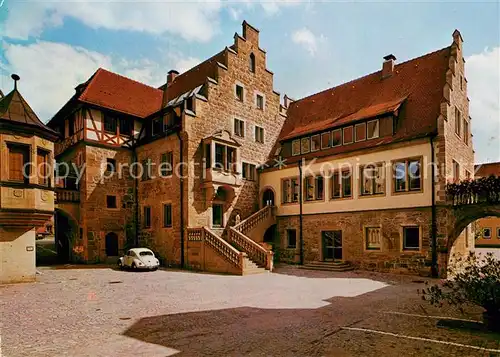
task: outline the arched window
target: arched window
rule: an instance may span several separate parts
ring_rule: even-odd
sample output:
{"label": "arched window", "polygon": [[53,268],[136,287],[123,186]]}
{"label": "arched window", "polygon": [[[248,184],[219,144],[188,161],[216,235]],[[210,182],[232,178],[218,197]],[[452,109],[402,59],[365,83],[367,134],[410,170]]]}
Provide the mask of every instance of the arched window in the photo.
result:
{"label": "arched window", "polygon": [[255,73],[255,55],[252,53],[251,52],[249,59],[249,67],[251,72]]}

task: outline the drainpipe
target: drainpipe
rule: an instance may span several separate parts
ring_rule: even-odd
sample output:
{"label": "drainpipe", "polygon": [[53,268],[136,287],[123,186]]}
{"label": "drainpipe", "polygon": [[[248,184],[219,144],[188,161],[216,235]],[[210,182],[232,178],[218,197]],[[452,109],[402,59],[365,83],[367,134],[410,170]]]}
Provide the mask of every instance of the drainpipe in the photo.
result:
{"label": "drainpipe", "polygon": [[[134,190],[135,210],[134,215],[135,213],[135,241],[134,243],[135,247],[139,247],[139,205],[138,198],[139,200],[138,189],[138,179],[137,175],[134,175],[134,183],[135,187]],[[134,145],[133,152],[133,160],[136,164],[137,166],[137,155],[136,148]]]}
{"label": "drainpipe", "polygon": [[431,266],[431,273],[432,277],[438,277],[437,251],[437,225],[436,218],[437,214],[436,210],[435,189],[435,173],[434,156],[433,135],[430,139],[431,149],[431,156],[433,161],[431,167],[431,194],[432,200],[431,213],[432,217],[431,230],[432,249]]}
{"label": "drainpipe", "polygon": [[180,213],[181,241],[181,257],[180,262],[181,268],[184,268],[184,230],[185,232],[184,225],[184,183],[183,166],[184,168],[183,161],[183,139],[181,135],[180,130],[178,130],[177,135],[179,139],[179,143],[180,163],[181,164],[180,169],[181,170],[180,175],[180,209],[181,215]]}
{"label": "drainpipe", "polygon": [[302,159],[298,162],[299,174],[299,205],[300,209],[299,214],[299,238],[300,260],[300,264],[303,265],[304,261],[303,237],[303,190],[302,167],[302,163],[303,159]]}

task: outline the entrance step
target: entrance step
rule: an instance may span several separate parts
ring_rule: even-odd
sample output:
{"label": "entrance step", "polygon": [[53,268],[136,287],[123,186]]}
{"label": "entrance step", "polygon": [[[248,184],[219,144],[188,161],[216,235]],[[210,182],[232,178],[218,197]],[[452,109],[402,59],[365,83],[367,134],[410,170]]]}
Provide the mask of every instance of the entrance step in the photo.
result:
{"label": "entrance step", "polygon": [[331,262],[312,262],[299,267],[299,268],[303,269],[312,270],[330,271],[337,272],[342,272],[354,270],[354,269],[349,263],[341,261],[333,261]]}
{"label": "entrance step", "polygon": [[243,275],[257,274],[264,273],[265,273],[267,269],[258,266],[258,265],[248,258],[246,257],[244,258]]}

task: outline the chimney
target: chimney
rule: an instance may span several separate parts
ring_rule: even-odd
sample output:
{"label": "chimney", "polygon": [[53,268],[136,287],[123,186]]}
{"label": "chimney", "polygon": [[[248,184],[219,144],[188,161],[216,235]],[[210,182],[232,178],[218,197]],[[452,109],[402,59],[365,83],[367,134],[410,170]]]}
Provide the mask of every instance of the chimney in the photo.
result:
{"label": "chimney", "polygon": [[179,72],[175,70],[171,70],[168,72],[167,79],[167,86],[171,85],[172,83],[179,74]]}
{"label": "chimney", "polygon": [[388,78],[388,77],[392,76],[394,69],[394,63],[396,59],[396,57],[392,54],[390,54],[386,56],[385,55],[382,70],[382,79]]}

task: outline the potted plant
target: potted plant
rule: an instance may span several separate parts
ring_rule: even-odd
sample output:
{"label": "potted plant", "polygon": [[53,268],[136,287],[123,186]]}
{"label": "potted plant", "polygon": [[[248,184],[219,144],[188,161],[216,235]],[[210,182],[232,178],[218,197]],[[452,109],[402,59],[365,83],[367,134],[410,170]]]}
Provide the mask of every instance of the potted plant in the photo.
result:
{"label": "potted plant", "polygon": [[436,306],[443,307],[443,302],[447,302],[451,305],[455,305],[463,312],[462,306],[469,304],[479,306],[484,309],[483,316],[483,321],[489,330],[496,331],[500,331],[500,261],[495,258],[491,252],[483,256],[478,256],[472,251],[466,258],[458,257],[453,257],[453,263],[450,264],[449,273],[450,278],[442,283],[423,290],[423,299]]}

